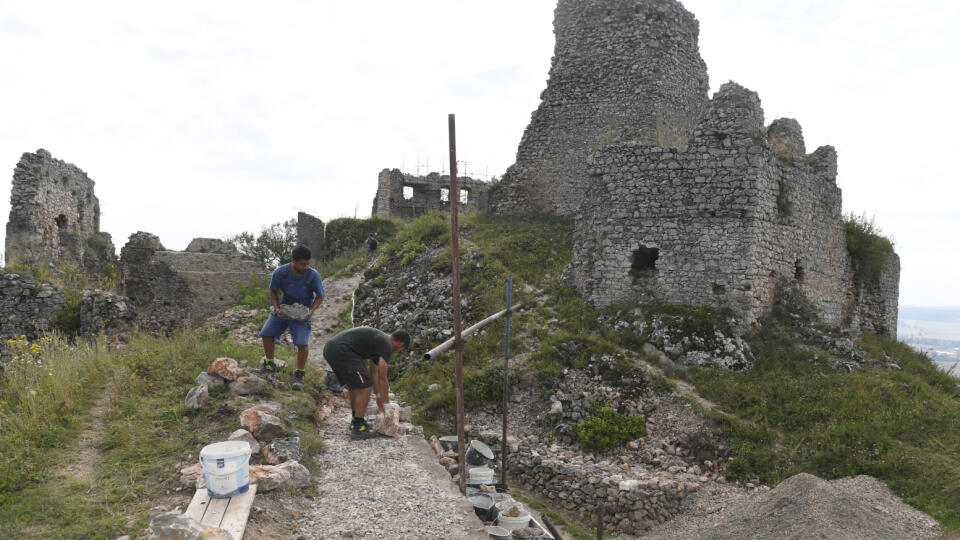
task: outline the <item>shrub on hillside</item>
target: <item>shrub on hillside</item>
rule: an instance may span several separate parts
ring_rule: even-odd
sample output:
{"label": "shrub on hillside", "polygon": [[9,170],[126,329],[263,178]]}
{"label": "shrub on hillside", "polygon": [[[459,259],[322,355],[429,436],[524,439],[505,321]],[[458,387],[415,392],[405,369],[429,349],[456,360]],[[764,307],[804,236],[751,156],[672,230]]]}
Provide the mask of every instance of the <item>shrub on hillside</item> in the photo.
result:
{"label": "shrub on hillside", "polygon": [[575,432],[579,441],[585,450],[597,452],[605,451],[645,435],[645,418],[621,414],[608,408],[595,405],[593,409],[593,417],[575,426]]}
{"label": "shrub on hillside", "polygon": [[855,282],[859,284],[869,284],[876,283],[879,279],[886,257],[893,254],[893,244],[890,239],[885,237],[873,218],[868,218],[864,215],[851,214],[846,216],[845,223],[847,242],[847,249],[853,264]]}

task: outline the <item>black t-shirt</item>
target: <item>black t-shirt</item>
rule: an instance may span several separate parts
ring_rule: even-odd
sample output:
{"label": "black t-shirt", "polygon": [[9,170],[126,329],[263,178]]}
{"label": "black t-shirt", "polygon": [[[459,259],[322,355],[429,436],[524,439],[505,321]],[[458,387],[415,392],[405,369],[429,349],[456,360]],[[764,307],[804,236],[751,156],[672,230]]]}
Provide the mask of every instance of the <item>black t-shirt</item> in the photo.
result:
{"label": "black t-shirt", "polygon": [[368,359],[378,364],[380,357],[389,362],[392,352],[392,343],[389,335],[375,328],[361,326],[344,331],[334,337],[325,344],[323,353],[326,357],[341,360],[345,360],[353,358]]}

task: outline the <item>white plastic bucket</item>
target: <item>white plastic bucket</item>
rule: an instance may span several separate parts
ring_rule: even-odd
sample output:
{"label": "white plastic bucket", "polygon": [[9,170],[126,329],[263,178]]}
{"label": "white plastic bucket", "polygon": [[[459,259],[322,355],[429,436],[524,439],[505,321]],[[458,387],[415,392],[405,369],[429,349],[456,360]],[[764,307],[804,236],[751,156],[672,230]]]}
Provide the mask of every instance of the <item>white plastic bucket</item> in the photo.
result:
{"label": "white plastic bucket", "polygon": [[205,446],[200,453],[200,463],[204,471],[207,489],[211,498],[228,498],[246,492],[249,487],[249,458],[251,454],[249,443],[245,441],[224,441]]}
{"label": "white plastic bucket", "polygon": [[473,484],[494,484],[494,470],[487,467],[476,467],[474,468],[470,468],[468,472],[468,483]]}
{"label": "white plastic bucket", "polygon": [[[495,504],[499,511],[499,516],[497,520],[497,525],[512,532],[515,529],[525,527],[530,523],[531,517],[530,513],[525,509],[521,503],[514,501],[504,502]],[[516,517],[506,515],[513,506],[519,507],[520,515]]]}

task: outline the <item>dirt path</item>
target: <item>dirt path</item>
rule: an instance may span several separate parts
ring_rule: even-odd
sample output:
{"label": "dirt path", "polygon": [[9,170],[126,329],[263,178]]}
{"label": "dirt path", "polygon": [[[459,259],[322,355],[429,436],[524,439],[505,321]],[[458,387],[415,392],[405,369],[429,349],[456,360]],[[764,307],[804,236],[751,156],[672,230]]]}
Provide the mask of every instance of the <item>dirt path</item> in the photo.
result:
{"label": "dirt path", "polygon": [[111,380],[91,408],[89,412],[90,417],[80,429],[79,435],[75,442],[75,446],[69,452],[65,452],[64,457],[69,456],[62,465],[53,471],[53,478],[84,483],[92,483],[95,465],[101,456],[97,447],[104,438],[106,426],[106,415],[111,408],[114,391],[113,383]]}
{"label": "dirt path", "polygon": [[353,299],[353,293],[362,278],[362,272],[345,278],[335,278],[324,281],[325,299],[314,313],[312,326],[313,332],[310,346],[309,359],[309,364],[325,370],[329,367],[321,354],[326,341],[335,335],[338,325],[338,316],[345,307],[352,305]]}

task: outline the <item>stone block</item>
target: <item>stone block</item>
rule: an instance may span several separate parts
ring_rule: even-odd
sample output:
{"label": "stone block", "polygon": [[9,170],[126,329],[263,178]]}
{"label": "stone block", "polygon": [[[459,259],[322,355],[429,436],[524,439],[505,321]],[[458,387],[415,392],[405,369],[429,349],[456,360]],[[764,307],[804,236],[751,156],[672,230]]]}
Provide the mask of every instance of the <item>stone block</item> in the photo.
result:
{"label": "stone block", "polygon": [[263,454],[264,460],[271,464],[278,464],[290,461],[299,461],[302,457],[300,437],[287,437],[283,438],[276,438],[272,440],[263,447]]}

